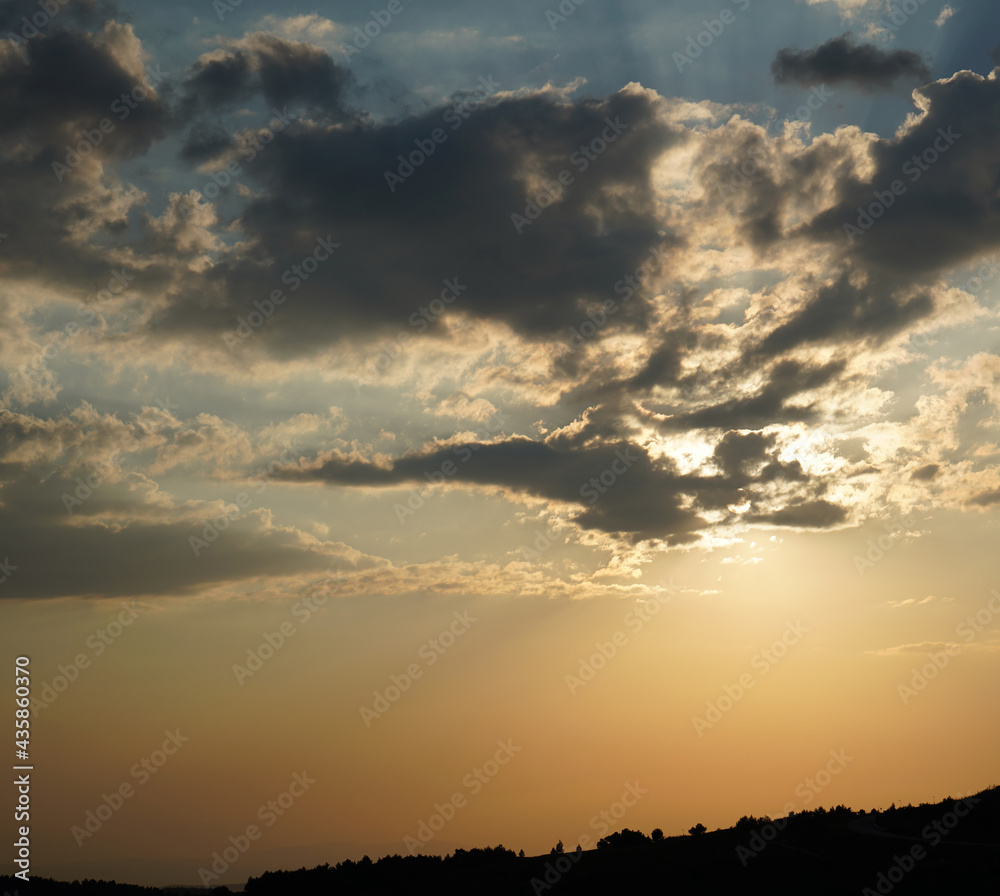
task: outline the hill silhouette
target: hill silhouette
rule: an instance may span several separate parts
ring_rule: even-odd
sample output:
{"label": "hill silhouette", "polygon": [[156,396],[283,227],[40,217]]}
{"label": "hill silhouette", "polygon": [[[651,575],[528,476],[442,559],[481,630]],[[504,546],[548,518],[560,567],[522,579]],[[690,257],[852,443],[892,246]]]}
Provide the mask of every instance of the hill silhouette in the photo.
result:
{"label": "hill silhouette", "polygon": [[[564,849],[561,842],[547,855],[526,857],[502,846],[472,850],[457,849],[448,856],[398,855],[266,873],[246,881],[245,892],[257,896],[273,894],[436,894],[534,894],[678,893],[741,894],[861,894],[867,896],[894,894],[996,894],[1000,883],[1000,788],[994,787],[974,795],[884,810],[855,811],[844,806],[801,811],[780,819],[742,817],[732,828],[709,831],[696,824],[688,836],[664,837],[658,828],[651,836],[626,828],[601,839],[596,850]],[[19,884],[25,892],[56,896],[64,894],[197,894],[230,892],[224,887],[157,889],[94,881],[64,883],[34,878],[27,886],[13,878],[0,878],[0,887],[13,895]]]}

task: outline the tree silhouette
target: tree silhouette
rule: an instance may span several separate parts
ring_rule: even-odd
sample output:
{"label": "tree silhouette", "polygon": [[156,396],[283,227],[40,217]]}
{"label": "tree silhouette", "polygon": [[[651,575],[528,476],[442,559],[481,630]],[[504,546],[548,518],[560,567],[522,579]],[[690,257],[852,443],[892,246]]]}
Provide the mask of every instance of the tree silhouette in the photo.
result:
{"label": "tree silhouette", "polygon": [[701,823],[699,823],[689,829],[688,833],[692,835],[698,835],[703,834],[707,831],[706,827]]}
{"label": "tree silhouette", "polygon": [[640,846],[648,844],[650,841],[648,837],[639,831],[634,831],[626,828],[621,831],[613,833],[604,838],[600,839],[597,844],[598,849],[611,848],[620,848]]}

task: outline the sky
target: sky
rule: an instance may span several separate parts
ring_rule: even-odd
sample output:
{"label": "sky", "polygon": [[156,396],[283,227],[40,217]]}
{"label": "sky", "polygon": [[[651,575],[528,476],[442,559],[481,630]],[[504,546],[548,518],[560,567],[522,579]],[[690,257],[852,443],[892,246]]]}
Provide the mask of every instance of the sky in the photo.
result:
{"label": "sky", "polygon": [[1000,503],[1000,93],[997,12],[987,3],[860,0],[734,0],[729,4],[600,0],[491,4],[398,0],[382,5],[221,0],[167,4],[6,0],[0,21],[0,644],[30,679],[30,875],[105,878],[147,884],[240,882],[267,869],[498,844],[533,855],[626,828],[677,834],[825,804],[869,808],[969,794],[997,782],[1000,580],[994,562]]}

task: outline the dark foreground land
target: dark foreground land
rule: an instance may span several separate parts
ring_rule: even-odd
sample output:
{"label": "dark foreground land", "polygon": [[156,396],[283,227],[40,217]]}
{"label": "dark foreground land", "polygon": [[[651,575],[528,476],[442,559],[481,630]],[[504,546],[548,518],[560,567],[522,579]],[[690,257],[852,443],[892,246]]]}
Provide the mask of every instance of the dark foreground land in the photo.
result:
{"label": "dark foreground land", "polygon": [[[383,894],[484,894],[673,894],[883,894],[950,894],[997,894],[1000,890],[1000,788],[992,788],[974,796],[877,812],[855,812],[843,806],[802,812],[777,820],[743,817],[734,828],[656,840],[627,828],[602,840],[598,849],[524,858],[503,847],[457,851],[448,857],[392,856],[291,871],[274,871],[246,881],[247,894],[364,894],[368,896]],[[28,883],[0,877],[0,889],[10,893],[67,894],[197,894],[230,892],[224,888],[151,889],[97,881],[66,883],[36,879]]]}

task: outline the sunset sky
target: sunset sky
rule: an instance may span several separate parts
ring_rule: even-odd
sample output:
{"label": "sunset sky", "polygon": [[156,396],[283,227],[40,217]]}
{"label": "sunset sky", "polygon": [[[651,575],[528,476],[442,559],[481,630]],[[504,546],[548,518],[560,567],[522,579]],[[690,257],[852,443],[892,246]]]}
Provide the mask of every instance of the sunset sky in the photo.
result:
{"label": "sunset sky", "polygon": [[675,835],[823,804],[867,808],[953,797],[998,783],[1000,678],[1000,67],[1000,15],[991,3],[860,0],[632,0],[350,3],[183,0],[173,4],[11,0],[0,5],[0,634],[6,658],[31,658],[32,875],[155,884],[240,882],[261,871],[362,857],[498,844],[533,855],[626,827]]}

